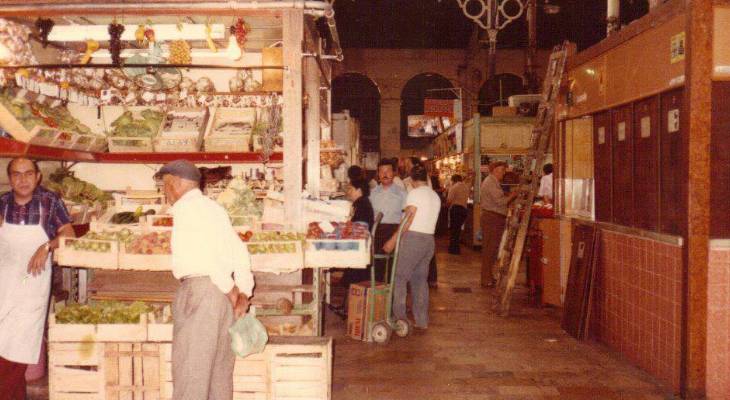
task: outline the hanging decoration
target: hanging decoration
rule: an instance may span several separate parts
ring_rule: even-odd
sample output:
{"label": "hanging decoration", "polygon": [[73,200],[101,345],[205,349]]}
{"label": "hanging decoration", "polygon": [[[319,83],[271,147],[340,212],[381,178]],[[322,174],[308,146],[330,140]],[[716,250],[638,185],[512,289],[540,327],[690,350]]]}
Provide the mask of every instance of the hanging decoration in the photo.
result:
{"label": "hanging decoration", "polygon": [[212,28],[210,24],[211,23],[206,23],[205,34],[206,32],[206,39],[207,45],[212,52],[217,53],[218,49],[215,43],[212,38]]}
{"label": "hanging decoration", "polygon": [[230,27],[230,33],[235,36],[238,45],[242,51],[246,42],[247,30],[243,18],[238,18],[235,24]]}
{"label": "hanging decoration", "polygon": [[38,18],[35,23],[35,25],[39,32],[39,37],[43,48],[47,47],[49,43],[48,37],[55,24],[53,20],[50,19]]}
{"label": "hanging decoration", "polygon": [[135,37],[136,41],[139,46],[143,46],[145,43],[145,25],[141,24],[140,24],[135,31]]}
{"label": "hanging decoration", "polygon": [[168,63],[173,64],[192,64],[191,48],[187,41],[183,40],[173,40],[169,45],[169,52]]}
{"label": "hanging decoration", "polygon": [[109,24],[108,31],[110,36],[110,40],[109,49],[111,55],[112,63],[117,66],[121,66],[121,59],[120,55],[122,47],[121,36],[125,29],[124,25],[116,23],[116,21]]}
{"label": "hanging decoration", "polygon": [[97,51],[99,48],[99,42],[98,42],[94,40],[87,40],[86,43],[86,50],[84,55],[80,63],[83,64],[87,64],[91,61],[93,53]]}

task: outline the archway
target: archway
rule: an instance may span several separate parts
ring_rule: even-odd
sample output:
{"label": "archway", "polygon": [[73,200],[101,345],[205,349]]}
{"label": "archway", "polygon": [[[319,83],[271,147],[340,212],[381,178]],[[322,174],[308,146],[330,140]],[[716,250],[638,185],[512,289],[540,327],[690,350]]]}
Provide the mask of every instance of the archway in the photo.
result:
{"label": "archway", "polygon": [[478,110],[481,115],[488,116],[492,116],[492,107],[497,106],[506,106],[509,96],[526,93],[522,78],[513,74],[505,73],[496,75],[493,79],[487,80],[481,87],[479,93],[479,101]]}
{"label": "archway", "polygon": [[406,149],[416,149],[425,147],[430,143],[430,138],[412,138],[408,136],[408,115],[422,115],[424,112],[424,98],[455,99],[456,95],[451,91],[437,90],[453,88],[453,86],[449,80],[441,75],[434,73],[424,73],[412,77],[405,85],[401,93],[401,121],[400,138],[401,148]]}
{"label": "archway", "polygon": [[368,76],[358,73],[345,73],[334,78],[332,82],[332,113],[338,113],[348,109],[351,116],[358,119],[360,123],[360,144],[362,152],[379,152],[380,146],[380,93],[376,84]]}

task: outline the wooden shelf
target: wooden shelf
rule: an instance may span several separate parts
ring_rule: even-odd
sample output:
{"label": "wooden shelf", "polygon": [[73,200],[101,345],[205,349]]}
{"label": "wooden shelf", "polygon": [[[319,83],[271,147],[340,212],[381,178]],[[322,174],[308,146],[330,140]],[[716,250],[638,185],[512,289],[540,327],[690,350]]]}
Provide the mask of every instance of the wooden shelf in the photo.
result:
{"label": "wooden shelf", "polygon": [[[98,153],[78,151],[66,149],[34,145],[6,138],[0,138],[0,157],[14,157],[25,156],[33,159],[67,161],[110,163],[165,163],[179,159],[186,159],[194,163],[262,163],[261,154],[252,152],[240,153],[208,153],[204,152],[184,153]],[[277,163],[283,162],[283,154],[279,152],[271,155],[270,162]]]}

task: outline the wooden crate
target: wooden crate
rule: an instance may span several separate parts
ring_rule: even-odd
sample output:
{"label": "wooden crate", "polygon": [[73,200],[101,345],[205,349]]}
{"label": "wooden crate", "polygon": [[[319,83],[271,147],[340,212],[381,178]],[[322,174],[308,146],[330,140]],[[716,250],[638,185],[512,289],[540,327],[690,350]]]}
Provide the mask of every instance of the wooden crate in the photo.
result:
{"label": "wooden crate", "polygon": [[[251,140],[253,129],[256,123],[256,108],[216,108],[210,117],[207,125],[204,142],[204,147],[206,152],[251,152]],[[216,129],[221,125],[227,123],[242,123],[250,124],[250,133],[248,130],[235,134],[227,134],[215,133]]]}
{"label": "wooden crate", "polygon": [[153,139],[149,137],[110,137],[107,138],[109,152],[114,153],[145,153],[154,151],[153,143]]}
{"label": "wooden crate", "polygon": [[[252,269],[257,271],[278,273],[295,271],[304,268],[304,255],[302,241],[275,241],[273,242],[245,242],[249,249],[251,264]],[[280,245],[287,244],[294,245],[295,249],[294,253],[277,253],[255,254],[251,253],[252,246],[259,246]]]}
{"label": "wooden crate", "polygon": [[305,266],[309,268],[366,268],[370,261],[370,243],[369,239],[343,239],[339,240],[327,239],[307,239],[305,249]]}
{"label": "wooden crate", "polygon": [[172,271],[172,256],[169,254],[135,254],[127,252],[123,243],[119,252],[119,269],[126,270],[162,271]]}
{"label": "wooden crate", "polygon": [[[93,219],[90,223],[90,230],[94,232],[112,231],[113,232],[125,229],[129,229],[133,230],[138,229],[143,225],[142,217],[140,217],[140,222],[135,224],[115,224],[111,223],[111,220],[114,215],[121,212],[135,212],[139,205],[135,204],[128,204],[122,203],[110,207],[97,219]],[[141,205],[144,213],[150,210],[154,210],[156,215],[164,212],[167,207],[163,205],[152,204],[150,205]]]}
{"label": "wooden crate", "polygon": [[[59,244],[59,248],[55,251],[58,264],[64,266],[83,267],[103,269],[118,269],[119,263],[119,245],[117,241],[98,240],[94,240],[78,238],[61,238]],[[98,252],[77,250],[71,247],[70,243],[75,241],[92,242],[111,246],[109,252]]]}
{"label": "wooden crate", "polygon": [[146,315],[141,315],[139,323],[135,324],[65,324],[56,322],[55,313],[53,311],[49,314],[48,327],[48,342],[143,342],[147,340],[148,321]]}
{"label": "wooden crate", "polygon": [[[160,127],[159,133],[153,142],[155,152],[196,152],[200,151],[205,130],[206,130],[209,113],[207,108],[200,109],[188,108],[182,108],[169,111]],[[202,122],[199,131],[166,131],[168,119],[172,118],[177,115],[197,117],[202,117]]]}
{"label": "wooden crate", "polygon": [[165,344],[138,342],[49,342],[49,400],[125,400],[170,399],[172,395],[171,386],[165,380],[169,375],[169,364],[162,361],[171,350],[171,344]]}

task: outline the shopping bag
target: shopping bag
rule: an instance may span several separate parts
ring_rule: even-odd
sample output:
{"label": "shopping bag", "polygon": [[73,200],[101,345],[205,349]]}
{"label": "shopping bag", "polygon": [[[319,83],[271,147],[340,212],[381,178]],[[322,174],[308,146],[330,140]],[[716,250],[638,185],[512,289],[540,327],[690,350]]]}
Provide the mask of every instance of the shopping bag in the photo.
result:
{"label": "shopping bag", "polygon": [[244,317],[240,318],[228,329],[231,336],[231,347],[234,353],[241,357],[245,357],[251,354],[261,353],[264,349],[268,339],[267,331],[263,324],[251,313],[247,313]]}

